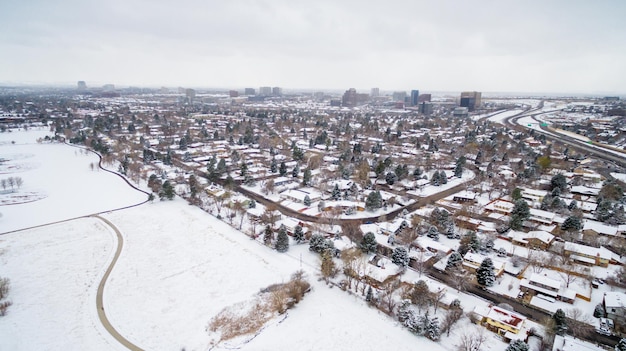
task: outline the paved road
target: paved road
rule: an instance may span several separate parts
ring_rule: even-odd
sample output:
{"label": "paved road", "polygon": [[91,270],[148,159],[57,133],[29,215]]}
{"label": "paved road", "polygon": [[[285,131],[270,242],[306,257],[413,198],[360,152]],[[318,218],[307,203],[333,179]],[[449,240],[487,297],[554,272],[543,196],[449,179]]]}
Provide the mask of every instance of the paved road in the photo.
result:
{"label": "paved road", "polygon": [[[548,127],[540,127],[541,131],[533,128],[534,132],[545,136],[548,140],[560,142],[569,146],[570,148],[583,153],[591,154],[598,158],[605,160],[614,162],[622,167],[626,167],[626,154],[622,156],[613,153],[602,149],[598,147],[593,147],[584,143],[579,140],[561,134],[549,132]],[[532,113],[534,111],[528,111],[521,115],[519,114],[505,119],[504,123],[509,125],[517,129],[527,130],[527,128],[518,124],[517,120],[522,117],[530,116],[534,119],[538,115],[555,112],[553,111],[548,111]]]}
{"label": "paved road", "polygon": [[[316,223],[327,224],[332,220],[327,218],[308,215],[274,202],[266,198],[239,185],[237,185],[235,190],[263,205],[272,205],[276,206],[278,211],[287,216],[301,220]],[[463,183],[438,193],[424,197],[419,198],[413,203],[395,210],[385,215],[387,220],[392,220],[405,210],[411,212],[428,204],[433,203],[439,200],[465,189],[467,184]],[[374,217],[344,218],[333,220],[338,225],[349,223],[354,223],[363,224],[369,222],[375,222],[379,220],[380,216],[372,216]]]}
{"label": "paved road", "polygon": [[98,286],[96,301],[96,307],[100,321],[104,327],[109,333],[112,336],[125,347],[134,351],[144,351],[142,349],[125,338],[115,329],[107,317],[104,309],[103,300],[104,287],[108,278],[118,259],[123,247],[123,238],[120,232],[116,226],[108,220],[98,215],[94,215],[93,217],[102,221],[112,229],[113,229],[117,237],[117,245],[114,257],[102,278]]}

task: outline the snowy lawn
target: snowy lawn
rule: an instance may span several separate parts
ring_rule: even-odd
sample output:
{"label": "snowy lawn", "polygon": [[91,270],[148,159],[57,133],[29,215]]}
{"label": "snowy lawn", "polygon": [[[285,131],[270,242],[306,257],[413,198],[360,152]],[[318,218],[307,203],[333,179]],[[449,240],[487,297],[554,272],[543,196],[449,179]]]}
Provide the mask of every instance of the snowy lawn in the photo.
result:
{"label": "snowy lawn", "polygon": [[14,303],[9,308],[6,316],[0,317],[0,350],[121,350],[125,349],[109,336],[100,323],[97,316],[95,295],[100,279],[113,254],[114,234],[99,220],[92,218],[84,218],[77,220],[0,236],[0,264],[2,268],[1,275],[12,280],[8,298]]}
{"label": "snowy lawn", "polygon": [[[0,157],[6,160],[0,178],[21,177],[24,185],[14,192],[28,194],[36,201],[0,206],[0,233],[6,232],[110,210],[139,203],[146,200],[147,196],[140,192],[132,190],[121,178],[101,170],[92,170],[90,164],[98,164],[98,157],[92,153],[84,153],[81,149],[58,143],[44,143],[38,144],[36,140],[49,133],[45,131],[31,130],[23,132],[0,133]],[[1,199],[14,194],[0,194]]]}

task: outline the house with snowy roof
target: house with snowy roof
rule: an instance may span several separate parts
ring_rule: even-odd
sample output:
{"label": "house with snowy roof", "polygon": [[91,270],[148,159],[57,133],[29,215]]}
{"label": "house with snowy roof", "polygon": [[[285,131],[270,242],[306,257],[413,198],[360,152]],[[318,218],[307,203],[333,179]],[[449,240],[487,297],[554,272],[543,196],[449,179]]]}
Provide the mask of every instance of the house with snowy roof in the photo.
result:
{"label": "house with snowy roof", "polygon": [[[603,247],[597,248],[576,243],[569,242],[565,242],[564,247],[564,254],[577,262],[587,265],[595,265],[603,267],[607,267],[611,261],[615,259],[611,251]],[[616,261],[619,262],[619,257]]]}
{"label": "house with snowy roof", "polygon": [[537,273],[533,273],[521,280],[520,285],[520,289],[525,292],[544,297],[547,297],[569,303],[574,303],[576,296],[576,292],[567,288],[563,288],[561,282],[546,276]]}
{"label": "house with snowy roof", "polygon": [[495,306],[481,306],[479,305],[474,308],[473,312],[482,318],[479,319],[480,324],[484,326],[489,330],[499,335],[508,340],[515,340],[520,338],[519,335],[525,324],[527,317],[512,311],[507,310],[503,308]]}
{"label": "house with snowy roof", "polygon": [[579,339],[573,337],[568,335],[560,336],[562,335],[555,335],[554,340],[552,351],[604,351],[604,349],[592,343]]}
{"label": "house with snowy roof", "polygon": [[613,236],[617,235],[618,231],[618,227],[609,225],[604,223],[592,220],[585,220],[582,231],[585,234],[605,235],[609,236]]}
{"label": "house with snowy roof", "polygon": [[553,242],[555,240],[555,236],[550,233],[546,231],[541,230],[537,231],[524,232],[511,230],[507,234],[507,238],[510,239],[513,244],[520,246],[534,248],[539,248],[543,250],[547,250]]}
{"label": "house with snowy roof", "polygon": [[[476,271],[487,257],[473,252],[467,252],[463,258],[463,267],[467,270],[471,272],[476,272]],[[504,273],[505,262],[500,260],[492,259],[494,267],[494,273],[496,277],[500,276]]]}
{"label": "house with snowy roof", "polygon": [[614,291],[608,291],[604,293],[603,303],[607,318],[612,319],[614,323],[616,331],[626,332],[626,294],[622,292]]}

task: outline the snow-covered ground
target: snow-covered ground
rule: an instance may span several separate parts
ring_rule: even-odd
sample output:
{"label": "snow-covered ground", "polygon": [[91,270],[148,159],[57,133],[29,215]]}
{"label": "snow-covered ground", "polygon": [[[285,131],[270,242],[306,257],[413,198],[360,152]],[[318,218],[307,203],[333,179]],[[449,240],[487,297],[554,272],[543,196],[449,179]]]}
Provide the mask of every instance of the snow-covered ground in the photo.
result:
{"label": "snow-covered ground", "polygon": [[[21,177],[24,185],[14,192],[18,194],[37,194],[35,202],[28,199],[24,203],[0,206],[0,233],[6,232],[110,210],[139,203],[146,200],[147,196],[141,192],[132,190],[120,177],[91,167],[92,164],[97,166],[98,158],[94,153],[85,153],[82,149],[58,143],[36,143],[37,139],[50,134],[47,130],[31,130],[26,131],[0,133],[0,158],[6,160],[2,166],[0,178]],[[12,194],[0,194],[0,199],[9,195],[16,196]]]}
{"label": "snow-covered ground", "polygon": [[6,316],[0,317],[0,350],[125,350],[119,343],[109,336],[100,323],[97,316],[95,293],[104,269],[110,260],[114,245],[114,236],[102,222],[94,218],[83,218],[68,222],[7,234],[0,236],[0,257],[1,275],[12,280],[8,298],[14,303],[9,308]]}

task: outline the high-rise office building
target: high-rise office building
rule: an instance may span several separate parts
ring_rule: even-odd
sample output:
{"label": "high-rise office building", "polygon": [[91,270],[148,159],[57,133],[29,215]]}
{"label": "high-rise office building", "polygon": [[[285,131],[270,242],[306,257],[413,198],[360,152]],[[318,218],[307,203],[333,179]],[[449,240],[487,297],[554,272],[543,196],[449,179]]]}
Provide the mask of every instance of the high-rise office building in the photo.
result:
{"label": "high-rise office building", "polygon": [[268,86],[264,86],[259,88],[259,95],[264,96],[271,96],[272,94],[272,88]]}
{"label": "high-rise office building", "polygon": [[370,96],[373,98],[378,97],[380,94],[379,88],[372,88],[371,91]]}
{"label": "high-rise office building", "polygon": [[255,89],[253,88],[245,88],[244,93],[244,95],[255,95],[256,93]]}
{"label": "high-rise office building", "polygon": [[351,89],[346,90],[342,98],[342,106],[347,107],[355,107],[357,103],[357,94],[355,89],[353,88],[349,88]]}
{"label": "high-rise office building", "polygon": [[392,98],[394,102],[400,102],[404,103],[407,95],[405,91],[397,91],[392,93]]}
{"label": "high-rise office building", "polygon": [[461,107],[467,107],[470,112],[473,111],[481,105],[481,92],[471,91],[467,91],[469,92],[463,92],[461,93],[460,104]]}
{"label": "high-rise office building", "polygon": [[272,95],[275,96],[282,96],[282,88],[278,87],[273,87],[272,90]]}
{"label": "high-rise office building", "polygon": [[83,91],[87,89],[87,86],[85,81],[78,81],[77,84],[77,88],[79,91]]}
{"label": "high-rise office building", "polygon": [[417,106],[418,104],[419,94],[419,90],[413,90],[411,91],[410,100],[410,105],[413,106]]}
{"label": "high-rise office building", "polygon": [[431,102],[432,95],[430,94],[420,94],[418,98],[418,103],[429,102]]}

